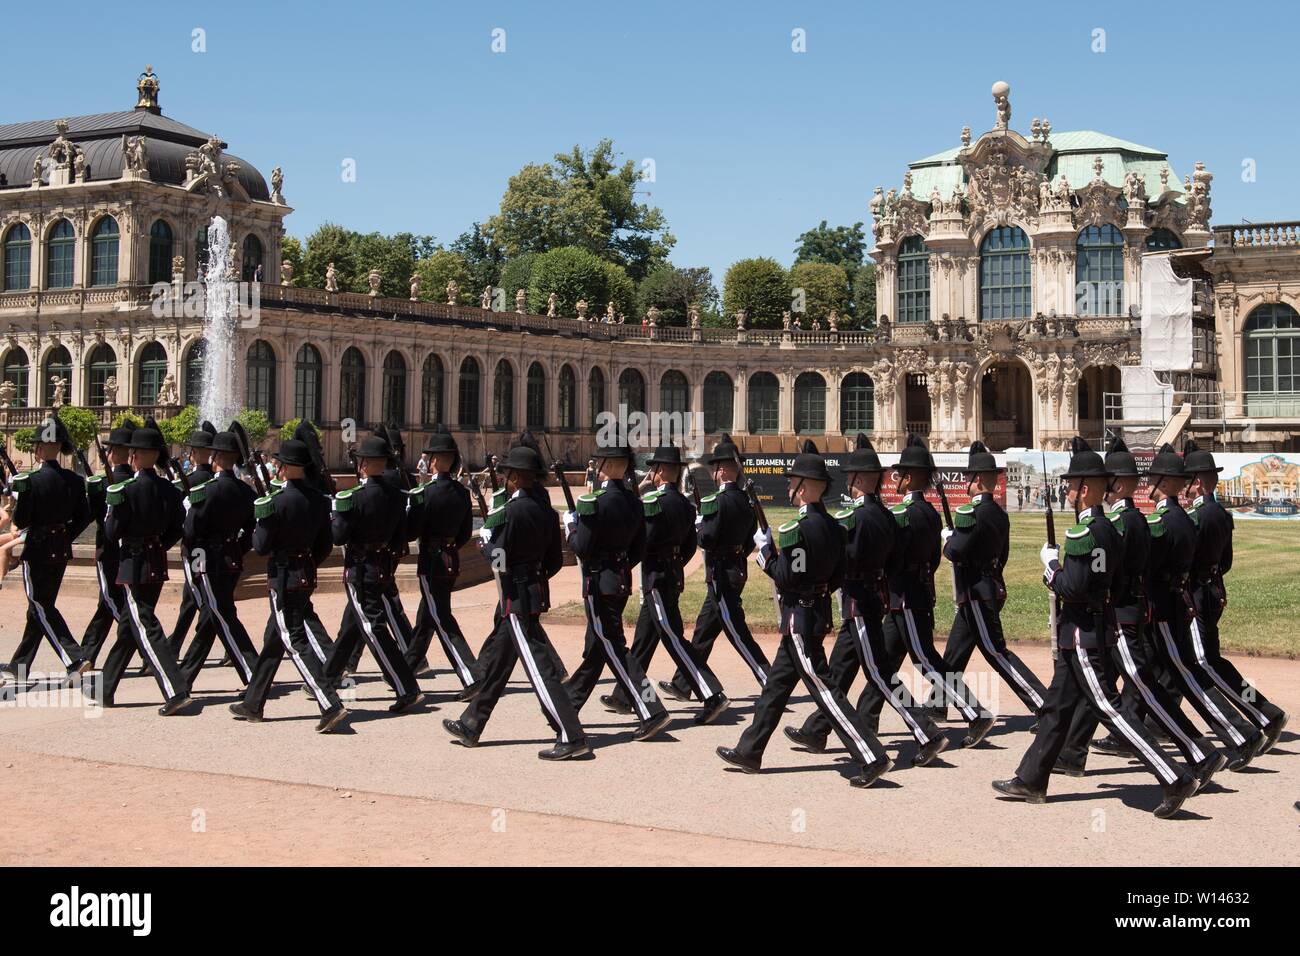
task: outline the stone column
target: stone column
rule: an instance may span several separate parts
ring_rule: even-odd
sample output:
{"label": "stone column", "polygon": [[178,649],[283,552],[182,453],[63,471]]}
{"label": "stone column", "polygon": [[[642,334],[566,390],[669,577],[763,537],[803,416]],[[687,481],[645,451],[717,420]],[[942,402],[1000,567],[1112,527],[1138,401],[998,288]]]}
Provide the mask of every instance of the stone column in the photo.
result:
{"label": "stone column", "polygon": [[825,427],[824,432],[826,436],[837,435],[841,432],[840,417],[840,388],[843,376],[842,369],[831,369],[821,371],[827,382],[826,390]]}
{"label": "stone column", "polygon": [[735,370],[733,379],[734,389],[732,433],[738,435],[748,434],[748,416],[747,399],[748,371],[743,367]]}

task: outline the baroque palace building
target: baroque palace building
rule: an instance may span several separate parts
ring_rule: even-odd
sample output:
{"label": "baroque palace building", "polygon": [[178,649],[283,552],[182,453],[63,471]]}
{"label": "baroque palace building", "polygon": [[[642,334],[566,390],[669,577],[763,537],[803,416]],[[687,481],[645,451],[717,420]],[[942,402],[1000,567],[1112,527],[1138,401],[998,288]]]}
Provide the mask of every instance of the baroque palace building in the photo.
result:
{"label": "baroque palace building", "polygon": [[1076,432],[1099,440],[1105,430],[1161,425],[1163,416],[1124,407],[1143,367],[1143,267],[1158,257],[1193,285],[1189,360],[1177,367],[1145,369],[1145,379],[1219,448],[1291,450],[1300,421],[1300,222],[1210,227],[1210,174],[1200,163],[1181,182],[1160,151],[1094,132],[1054,132],[1047,120],[1033,119],[1028,138],[1011,128],[1010,90],[995,83],[995,126],[976,139],[964,128],[959,146],[910,164],[899,188],[877,188],[871,200],[879,311],[872,330],[780,328],[748,329],[743,313],[727,328],[605,323],[586,313],[568,317],[505,311],[380,296],[375,272],[370,295],[298,287],[278,258],[287,206],[278,167],[270,182],[213,136],[162,116],[157,77],[145,70],[134,110],[0,126],[0,430],[34,425],[61,403],[96,409],[104,426],[124,407],[164,417],[197,400],[205,359],[202,316],[156,308],[161,287],[179,296],[207,265],[208,225],[218,214],[228,223],[232,246],[228,272],[255,287],[261,304],[255,319],[240,324],[228,362],[238,369],[244,406],[263,409],[274,423],[307,416],[324,427],[327,455],[344,461],[339,421],[392,422],[417,430],[446,422],[471,462],[503,449],[523,426],[545,435],[556,452],[581,461],[592,447],[596,414],[622,406],[650,413],[697,412],[690,437],[704,444],[725,429],[749,452],[787,452],[806,434],[834,452],[865,430],[881,448],[895,447],[909,430],[927,434],[934,449],[955,450],[980,437],[992,447],[1061,447]]}

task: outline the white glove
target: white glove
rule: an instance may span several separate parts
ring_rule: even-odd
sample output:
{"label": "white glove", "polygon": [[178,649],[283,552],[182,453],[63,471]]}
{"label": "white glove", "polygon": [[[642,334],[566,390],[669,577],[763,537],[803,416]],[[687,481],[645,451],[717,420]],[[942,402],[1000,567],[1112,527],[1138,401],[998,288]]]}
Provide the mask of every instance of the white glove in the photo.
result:
{"label": "white glove", "polygon": [[492,539],[492,531],[488,527],[484,526],[479,529],[478,534],[482,545],[486,546],[490,544]]}
{"label": "white glove", "polygon": [[944,527],[941,531],[941,543],[945,546],[954,533],[954,530],[950,528]]}
{"label": "white glove", "polygon": [[702,527],[704,520],[703,515],[697,514],[694,520],[694,526],[697,531]]}
{"label": "white glove", "polygon": [[566,511],[562,518],[566,539],[571,535],[577,523],[577,515],[572,511]]}
{"label": "white glove", "polygon": [[759,529],[754,534],[753,539],[756,546],[760,551],[765,547],[771,546],[772,542],[772,537],[770,529]]}
{"label": "white glove", "polygon": [[1045,544],[1040,551],[1040,559],[1046,570],[1050,570],[1051,562],[1059,560],[1059,549],[1055,546]]}

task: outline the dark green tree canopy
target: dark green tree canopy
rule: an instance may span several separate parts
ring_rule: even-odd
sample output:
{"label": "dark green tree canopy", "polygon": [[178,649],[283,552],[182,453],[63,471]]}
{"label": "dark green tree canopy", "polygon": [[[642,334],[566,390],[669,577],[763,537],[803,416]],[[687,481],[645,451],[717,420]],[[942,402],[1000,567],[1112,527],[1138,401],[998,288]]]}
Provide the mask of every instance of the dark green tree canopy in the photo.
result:
{"label": "dark green tree canopy", "polygon": [[439,248],[433,237],[403,233],[387,236],[377,233],[361,234],[327,222],[308,237],[302,259],[301,278],[296,284],[319,289],[325,288],[326,274],[329,263],[334,263],[340,292],[369,293],[368,274],[370,269],[377,268],[381,274],[380,292],[383,296],[409,298],[409,281],[418,260],[431,254]]}
{"label": "dark green tree canopy", "polygon": [[660,310],[659,325],[684,326],[689,324],[689,310],[693,306],[699,310],[703,321],[717,314],[719,307],[719,297],[709,267],[683,268],[664,263],[655,267],[641,282],[638,289],[638,319],[654,306]]}
{"label": "dark green tree canopy", "polygon": [[854,275],[863,262],[867,246],[862,222],[855,223],[851,226],[828,227],[827,221],[823,219],[818,226],[799,236],[794,259],[795,264],[810,262],[828,263],[839,266],[850,276]]}
{"label": "dark green tree canopy", "polygon": [[732,324],[736,311],[745,310],[747,326],[758,328],[780,327],[782,313],[791,308],[791,287],[788,272],[772,258],[740,259],[729,268],[724,281],[723,325]]}
{"label": "dark green tree canopy", "polygon": [[[550,292],[557,294],[557,314],[570,317],[577,316],[577,303],[581,298],[587,301],[590,315],[602,315],[608,302],[614,302],[616,313],[627,315],[630,322],[635,306],[634,285],[621,267],[604,261],[589,251],[576,247],[561,247],[536,256],[532,261],[528,297],[529,312],[546,315]],[[513,306],[513,296],[508,296],[509,304]]]}

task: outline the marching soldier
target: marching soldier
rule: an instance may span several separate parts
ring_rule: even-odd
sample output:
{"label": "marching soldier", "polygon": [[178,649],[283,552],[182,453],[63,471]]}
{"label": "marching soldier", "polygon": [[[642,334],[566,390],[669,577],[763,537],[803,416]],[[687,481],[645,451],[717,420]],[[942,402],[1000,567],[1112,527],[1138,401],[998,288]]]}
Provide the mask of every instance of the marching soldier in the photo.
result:
{"label": "marching soldier", "polygon": [[1186,464],[1171,445],[1163,445],[1148,468],[1150,497],[1157,502],[1155,511],[1148,520],[1152,538],[1149,581],[1154,629],[1153,639],[1175,690],[1180,691],[1228,750],[1227,770],[1236,771],[1247,767],[1266,739],[1262,732],[1239,714],[1198,660],[1192,631],[1195,609],[1189,583],[1197,546],[1197,526],[1183,508],[1179,498],[1187,483]]}
{"label": "marching soldier", "polygon": [[167,576],[167,551],[180,540],[185,515],[179,491],[155,470],[155,465],[167,446],[152,417],[147,419],[142,427],[135,429],[127,443],[134,477],[108,487],[105,533],[119,543],[119,562],[117,583],[123,587],[127,612],[120,620],[116,640],[109,651],[102,670],[104,706],[112,706],[119,681],[137,648],[147,660],[166,701],[159,712],[163,717],[180,713],[192,703],[187,682],[167,647],[164,633],[154,611]]}
{"label": "marching soldier", "polygon": [[867,682],[859,708],[870,725],[875,727],[887,696],[897,707],[914,708],[913,698],[896,674],[905,656],[910,658],[917,671],[931,684],[941,709],[952,703],[968,723],[968,731],[960,746],[976,747],[996,723],[993,714],[978,701],[958,671],[951,669],[934,645],[934,574],[941,561],[941,518],[923,494],[931,483],[935,465],[923,439],[910,434],[895,466],[896,490],[904,499],[891,510],[898,526],[897,559],[890,564],[887,582],[889,606],[884,626],[884,654],[879,663],[884,674],[891,675],[891,694],[883,694],[873,682]]}
{"label": "marching soldier", "polygon": [[243,558],[252,545],[255,493],[249,485],[236,476],[236,467],[243,464],[238,439],[228,431],[213,435],[211,447],[215,478],[191,488],[184,526],[190,557],[192,580],[203,596],[198,629],[179,667],[191,691],[215,639],[220,639],[244,684],[249,682],[257,653],[238,615],[234,594],[243,568]]}
{"label": "marching soldier", "polygon": [[1046,690],[1033,672],[1006,645],[999,613],[1007,598],[1002,573],[1009,555],[1009,519],[994,497],[999,472],[1005,471],[981,441],[971,444],[963,473],[967,478],[970,503],[957,508],[953,529],[940,532],[945,541],[943,555],[953,563],[956,586],[956,612],[943,656],[948,672],[964,672],[976,645],[985,658],[1033,715],[1043,706]]}
{"label": "marching soldier", "polygon": [[1113,633],[1111,600],[1112,578],[1123,565],[1123,546],[1118,529],[1108,520],[1102,504],[1111,476],[1101,457],[1078,437],[1073,440],[1071,462],[1063,477],[1067,480],[1069,498],[1079,510],[1079,522],[1068,531],[1063,552],[1047,543],[1039,553],[1045,568],[1044,581],[1058,605],[1056,644],[1059,649],[1050,690],[1040,711],[1038,731],[1012,779],[992,782],[995,791],[1033,803],[1044,803],[1050,775],[1066,739],[1076,707],[1091,707],[1108,730],[1128,742],[1135,755],[1160,782],[1165,797],[1153,813],[1160,819],[1171,818],[1197,789],[1197,780],[1171,761],[1141,723],[1122,713],[1109,662]]}
{"label": "marching soldier", "polygon": [[118,546],[116,541],[107,535],[104,525],[107,509],[107,486],[129,480],[133,474],[129,464],[130,449],[126,446],[135,428],[128,424],[110,431],[105,450],[110,468],[108,476],[97,475],[87,478],[86,487],[90,510],[96,525],[96,567],[99,601],[83,635],[82,644],[82,657],[93,664],[110,632],[120,623],[125,610],[124,594],[117,582],[118,558]]}
{"label": "marching soldier", "polygon": [[645,551],[646,530],[642,503],[624,481],[632,455],[627,448],[598,443],[595,455],[599,487],[577,498],[575,512],[565,512],[564,521],[569,543],[580,564],[587,625],[583,658],[565,686],[576,710],[580,712],[607,664],[615,675],[615,682],[631,703],[641,723],[633,739],[650,740],[671,721],[635,656],[629,656],[621,617],[631,592],[632,568],[641,561]]}
{"label": "marching soldier", "polygon": [[[876,693],[876,699],[884,698],[896,710],[920,746],[913,765],[926,766],[950,744],[923,708],[910,702],[905,706],[894,692],[902,653],[894,653],[887,645],[882,622],[888,608],[888,579],[901,560],[905,550],[900,544],[906,532],[879,498],[879,488],[885,469],[866,435],[858,434],[855,449],[843,467],[852,504],[834,516],[847,533],[846,561],[841,591],[842,624],[833,647],[829,667],[832,685],[846,696],[860,666]],[[808,717],[801,728],[784,727],[786,737],[813,753],[823,753],[832,725],[824,709],[818,708]],[[874,720],[868,709],[872,696],[862,693],[857,712],[869,729]]]}
{"label": "marching soldier", "polygon": [[[1173,740],[1198,780],[1198,791],[1227,762],[1223,754],[1219,753],[1182,711],[1177,699],[1166,690],[1156,669],[1158,665],[1146,629],[1149,613],[1146,578],[1151,549],[1151,534],[1146,518],[1132,501],[1140,478],[1135,459],[1120,437],[1114,438],[1103,463],[1113,476],[1107,497],[1111,504],[1109,519],[1122,537],[1124,562],[1113,578],[1112,601],[1118,631],[1111,658],[1125,681],[1120,698],[1120,712],[1139,722],[1145,714]],[[1092,735],[1099,721],[1091,708],[1079,707],[1075,712],[1068,736],[1053,772],[1079,777],[1083,776]],[[1129,757],[1133,751],[1124,741],[1109,737],[1091,743],[1092,750]]]}
{"label": "marching soldier", "polygon": [[32,457],[42,463],[35,470],[13,476],[11,489],[15,497],[12,526],[27,533],[21,556],[22,577],[27,601],[27,615],[23,633],[8,668],[23,680],[30,669],[42,637],[48,640],[71,679],[91,667],[55,604],[75,540],[91,522],[84,479],[59,464],[59,454],[71,454],[74,448],[65,424],[55,415],[38,426]]}
{"label": "marching soldier", "polygon": [[424,697],[392,634],[383,594],[394,576],[399,548],[406,540],[406,495],[386,474],[392,451],[387,441],[374,434],[360,442],[356,452],[361,482],[356,488],[343,491],[335,495],[331,524],[334,544],[344,546],[344,581],[348,598],[338,638],[331,651],[325,669],[326,679],[335,687],[359,643],[363,640],[375,657],[396,698],[388,711],[399,714],[419,704]]}
{"label": "marching soldier", "polygon": [[268,691],[286,650],[321,709],[321,717],[315,731],[329,734],[348,714],[335,691],[325,679],[323,665],[312,648],[304,620],[304,611],[316,583],[316,569],[333,548],[330,526],[330,504],[328,498],[306,481],[306,473],[313,463],[306,443],[290,439],[283,441],[275,455],[284,483],[278,490],[255,501],[256,527],[252,543],[256,553],[267,556],[267,581],[271,614],[265,631],[264,645],[243,699],[228,708],[239,719],[260,723]]}
{"label": "marching soldier", "polygon": [[[189,550],[183,539],[181,549],[181,565],[185,581],[182,591],[182,600],[177,619],[168,639],[168,645],[173,658],[180,659],[182,646],[192,624],[202,607],[202,598],[190,566]],[[205,483],[215,477],[211,463],[212,453],[212,438],[218,432],[212,423],[206,420],[188,436],[188,456],[191,466],[187,479],[192,488]],[[183,505],[188,512],[190,505],[188,498],[184,498]]]}
{"label": "marching soldier", "polygon": [[[414,630],[404,609],[395,572],[383,587],[382,599],[394,638],[405,656],[414,642]],[[399,429],[391,423],[386,428],[382,426],[376,432],[388,441],[392,452],[385,475],[391,484],[404,491],[409,491],[412,486],[411,473],[406,469],[404,459],[405,444]],[[405,533],[395,544],[394,569],[411,552]],[[409,495],[407,505],[410,511]]]}
{"label": "marching soldier", "polygon": [[831,593],[841,585],[845,567],[844,530],[827,512],[821,500],[831,482],[825,463],[811,442],[807,441],[787,473],[792,504],[799,508],[798,518],[779,527],[779,551],[774,548],[770,529],[757,530],[753,536],[758,566],[775,581],[779,596],[781,642],[756,707],[754,718],[735,748],[718,747],[717,753],[724,761],[749,773],[760,772],[763,753],[796,684],[801,679],[860,769],[849,781],[854,787],[869,787],[893,765],[882,746],[850,705],[844,693],[833,684],[821,644],[832,623]]}
{"label": "marching soldier", "polygon": [[[684,567],[696,553],[695,508],[679,487],[683,465],[680,449],[670,444],[656,450],[647,462],[654,489],[642,496],[646,525],[646,545],[641,564],[642,599],[631,652],[643,672],[647,671],[655,651],[662,639],[670,655],[690,683],[691,691],[705,704],[693,720],[700,725],[712,723],[730,706],[719,680],[685,637],[679,602],[684,585]],[[619,713],[632,714],[631,705],[620,685],[611,695],[603,695],[600,700],[607,708]]]}
{"label": "marching soldier", "polygon": [[424,452],[430,456],[429,465],[432,479],[412,492],[407,532],[409,540],[419,540],[418,580],[421,592],[413,643],[407,648],[406,661],[414,672],[425,659],[432,637],[436,634],[462,687],[468,689],[476,682],[474,656],[452,612],[451,595],[459,571],[460,549],[470,538],[474,526],[469,490],[451,476],[460,464],[460,455],[454,438],[445,426],[439,424],[427,441]]}
{"label": "marching soldier", "polygon": [[[707,662],[717,636],[724,631],[761,686],[765,684],[770,665],[762,649],[752,636],[745,619],[741,596],[748,574],[746,558],[754,549],[753,539],[757,524],[746,493],[739,483],[741,464],[738,449],[725,432],[705,462],[710,466],[718,490],[702,499],[696,521],[699,547],[705,551],[706,595],[695,624],[692,641],[699,660]],[[690,701],[691,682],[680,667],[672,680],[658,685],[664,694],[676,700]]]}
{"label": "marching soldier", "polygon": [[[329,499],[335,490],[333,480],[325,464],[323,451],[316,428],[309,420],[303,419],[297,426],[292,437],[307,447],[311,462],[304,470],[303,482]],[[323,666],[333,645],[332,635],[326,629],[312,603],[310,591],[302,597],[303,605],[302,614],[310,648]],[[314,698],[314,694],[309,685],[304,685],[305,691]]]}
{"label": "marching soldier", "polygon": [[548,722],[558,735],[554,746],[538,753],[542,760],[563,760],[587,754],[591,750],[573,704],[559,677],[554,650],[539,627],[539,617],[549,607],[546,579],[559,569],[554,560],[560,527],[548,502],[545,506],[533,493],[534,484],[547,472],[537,450],[520,444],[511,450],[500,465],[505,475],[506,502],[492,508],[479,534],[498,585],[499,603],[495,628],[481,650],[479,663],[482,673],[477,692],[459,720],[443,720],[443,726],[461,745],[474,748],[517,663],[521,660]]}

